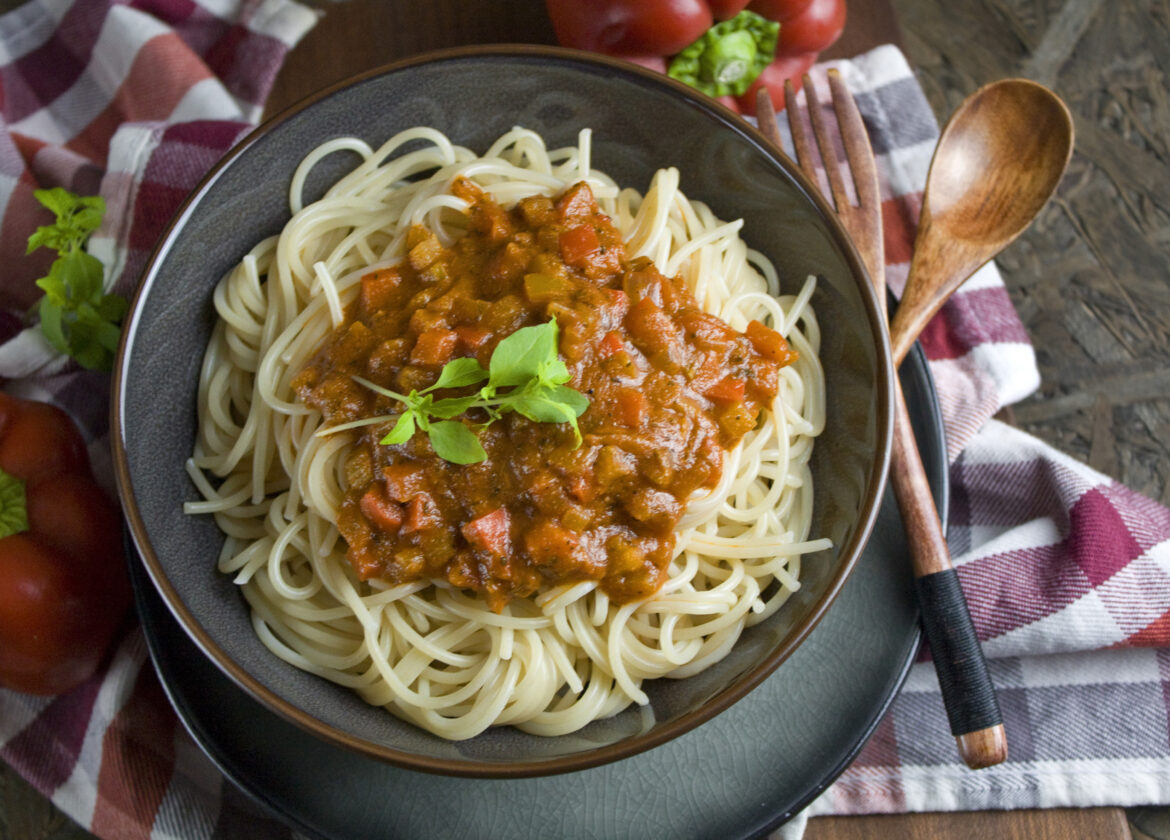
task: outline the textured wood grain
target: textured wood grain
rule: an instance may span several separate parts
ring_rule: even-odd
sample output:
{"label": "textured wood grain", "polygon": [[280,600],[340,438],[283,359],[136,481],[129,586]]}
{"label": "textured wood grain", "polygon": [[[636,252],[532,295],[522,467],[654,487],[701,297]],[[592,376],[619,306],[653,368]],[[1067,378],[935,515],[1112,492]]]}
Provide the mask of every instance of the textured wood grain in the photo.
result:
{"label": "textured wood grain", "polygon": [[1017,74],[1053,86],[1074,112],[1078,146],[1061,190],[1032,228],[998,260],[999,265],[1037,350],[1042,378],[1041,391],[1013,409],[1020,426],[1154,499],[1170,503],[1170,288],[1167,256],[1170,243],[1170,102],[1166,78],[1170,68],[1170,4],[1162,0],[955,0],[942,4],[920,0],[895,0],[906,51],[938,116],[944,116],[981,83]]}
{"label": "textured wood grain", "polygon": [[1056,809],[1048,811],[931,813],[869,817],[829,817],[810,820],[803,840],[887,840],[892,837],[901,840],[956,840],[970,838],[993,838],[999,840],[1102,840],[1109,838],[1116,840],[1129,840],[1131,834],[1122,812],[1117,809]]}

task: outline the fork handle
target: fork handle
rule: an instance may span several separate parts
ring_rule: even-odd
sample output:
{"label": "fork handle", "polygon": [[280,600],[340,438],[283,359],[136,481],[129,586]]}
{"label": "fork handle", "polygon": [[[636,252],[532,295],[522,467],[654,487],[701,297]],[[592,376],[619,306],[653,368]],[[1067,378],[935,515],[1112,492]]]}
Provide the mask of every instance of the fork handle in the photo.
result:
{"label": "fork handle", "polygon": [[900,384],[895,376],[894,442],[890,476],[906,528],[924,630],[936,669],[951,730],[965,764],[974,769],[1001,763],[1007,758],[1007,742],[994,687],[942,531],[942,527],[909,420],[908,410]]}

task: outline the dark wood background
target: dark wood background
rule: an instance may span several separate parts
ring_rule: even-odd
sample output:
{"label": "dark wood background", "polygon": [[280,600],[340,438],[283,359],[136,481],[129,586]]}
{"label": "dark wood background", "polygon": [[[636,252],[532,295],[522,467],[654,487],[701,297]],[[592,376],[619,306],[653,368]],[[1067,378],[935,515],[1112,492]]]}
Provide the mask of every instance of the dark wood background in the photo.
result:
{"label": "dark wood background", "polygon": [[1007,75],[1023,75],[1053,87],[1068,103],[1075,117],[1076,153],[1058,195],[1032,228],[997,261],[1038,352],[1043,385],[1039,393],[1014,407],[1018,425],[1155,500],[1170,504],[1170,259],[1170,106],[1166,80],[1170,69],[1170,3],[1159,0],[894,0],[908,54],[937,114],[946,114],[977,85]]}
{"label": "dark wood background", "polygon": [[[1038,352],[1043,384],[1040,392],[1012,408],[1016,424],[1157,501],[1170,502],[1170,230],[1170,0],[853,0],[849,0],[850,23],[838,51],[847,55],[868,41],[900,40],[940,120],[981,83],[1008,76],[1026,76],[1051,86],[1067,101],[1076,119],[1077,150],[1061,190],[1030,230],[997,261]],[[460,0],[390,3],[383,0],[307,0],[326,15],[301,46],[272,94],[273,110],[345,74],[344,68],[365,69],[420,50],[461,43],[552,42],[552,31],[535,0]],[[1170,840],[1170,812],[1163,807],[867,818],[824,818],[811,821],[807,840],[838,838],[1102,838],[1147,837]],[[0,839],[89,838],[0,762]],[[364,38],[347,38],[344,67],[331,58],[330,42],[350,30],[358,18]],[[468,5],[489,4],[493,14],[467,14]],[[394,19],[394,9],[409,9],[410,21]],[[17,6],[19,0],[0,0],[0,11]]]}

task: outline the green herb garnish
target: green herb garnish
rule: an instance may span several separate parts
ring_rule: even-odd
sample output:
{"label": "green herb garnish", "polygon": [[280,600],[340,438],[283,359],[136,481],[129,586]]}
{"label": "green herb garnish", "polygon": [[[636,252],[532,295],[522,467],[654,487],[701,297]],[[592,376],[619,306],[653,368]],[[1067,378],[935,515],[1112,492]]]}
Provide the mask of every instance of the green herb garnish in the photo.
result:
{"label": "green herb garnish", "polygon": [[81,197],[61,188],[34,191],[34,195],[41,204],[56,214],[56,224],[39,227],[29,238],[27,254],[43,247],[57,251],[59,256],[52,264],[47,276],[35,282],[46,293],[39,303],[39,321],[44,336],[55,349],[74,358],[84,367],[97,370],[110,370],[120,335],[120,323],[127,309],[127,300],[117,295],[104,293],[102,263],[83,249],[88,237],[99,225],[105,210],[105,201],[99,196]]}
{"label": "green herb garnish", "polygon": [[[589,407],[589,398],[564,384],[572,378],[564,363],[558,356],[558,329],[555,319],[543,324],[522,328],[500,341],[492,354],[487,371],[473,358],[458,358],[445,365],[435,383],[422,391],[413,390],[405,396],[358,377],[354,380],[378,393],[402,402],[406,408],[401,414],[369,418],[333,427],[333,431],[397,419],[393,429],[379,441],[385,445],[406,443],[418,429],[426,433],[436,454],[445,460],[459,464],[478,463],[486,459],[486,454],[473,430],[455,418],[474,408],[484,409],[489,419],[479,427],[484,428],[511,410],[535,422],[568,423],[572,425],[578,446],[582,440],[576,419]],[[487,380],[485,384],[474,394],[434,400],[433,391],[475,385]]]}

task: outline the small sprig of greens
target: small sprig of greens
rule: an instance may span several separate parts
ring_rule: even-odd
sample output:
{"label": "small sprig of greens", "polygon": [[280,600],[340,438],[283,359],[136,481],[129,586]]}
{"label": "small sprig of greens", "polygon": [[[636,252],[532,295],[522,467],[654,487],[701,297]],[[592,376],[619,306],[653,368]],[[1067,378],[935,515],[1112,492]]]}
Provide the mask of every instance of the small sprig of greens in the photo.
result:
{"label": "small sprig of greens", "polygon": [[[367,418],[331,428],[329,432],[397,419],[394,428],[379,441],[385,445],[406,443],[418,429],[426,433],[436,454],[447,461],[462,465],[478,463],[486,459],[486,453],[474,431],[455,418],[472,409],[482,409],[489,419],[478,427],[485,428],[505,414],[513,411],[535,422],[571,423],[578,446],[582,442],[577,419],[590,405],[585,395],[566,385],[572,376],[558,354],[558,328],[555,319],[546,323],[519,329],[499,342],[493,352],[486,371],[475,358],[457,358],[445,365],[437,381],[426,389],[403,395],[359,377],[353,378],[365,387],[404,404],[405,410],[399,414]],[[435,399],[433,391],[476,385],[487,380],[477,392],[467,395]]]}
{"label": "small sprig of greens", "polygon": [[105,210],[105,202],[100,196],[80,197],[60,187],[33,192],[38,201],[56,215],[56,223],[40,227],[29,237],[27,254],[43,247],[57,251],[59,255],[50,268],[48,275],[36,281],[45,294],[38,304],[40,327],[46,339],[57,350],[74,358],[84,367],[97,370],[110,370],[120,335],[120,323],[127,309],[127,301],[121,296],[103,293],[103,264],[83,249],[88,237],[99,225]]}

